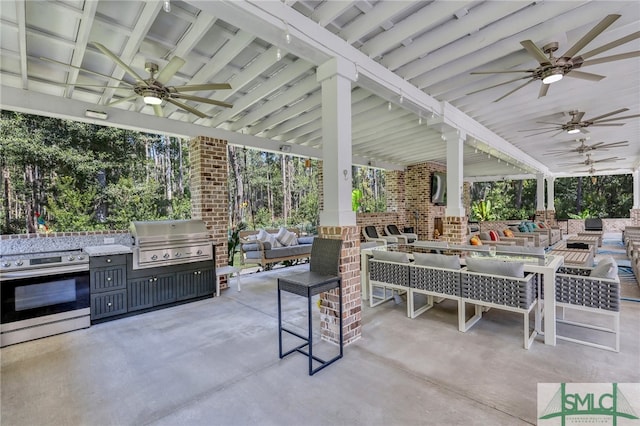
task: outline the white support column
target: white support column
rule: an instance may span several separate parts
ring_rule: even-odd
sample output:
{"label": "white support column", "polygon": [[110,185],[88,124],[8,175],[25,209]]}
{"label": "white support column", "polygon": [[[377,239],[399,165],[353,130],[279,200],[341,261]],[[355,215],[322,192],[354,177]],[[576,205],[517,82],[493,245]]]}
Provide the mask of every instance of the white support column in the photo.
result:
{"label": "white support column", "polygon": [[447,204],[445,212],[445,216],[450,217],[465,217],[465,211],[462,200],[463,188],[463,154],[464,142],[466,138],[466,133],[462,131],[453,130],[442,134],[446,140],[447,176]]}
{"label": "white support column", "polygon": [[547,210],[554,210],[555,212],[554,195],[554,185],[555,177],[550,176],[546,178],[547,184]]}
{"label": "white support column", "polygon": [[545,209],[544,196],[544,174],[540,173],[536,175],[537,179],[537,196],[536,211],[544,211]]}
{"label": "white support column", "polygon": [[352,211],[351,196],[352,189],[351,162],[352,157],[351,122],[351,82],[355,80],[355,68],[352,63],[340,58],[333,58],[317,68],[317,80],[321,83],[322,91],[322,133],[324,210],[320,212],[320,224],[324,226],[356,225],[356,213]]}
{"label": "white support column", "polygon": [[633,209],[640,209],[640,170],[635,170],[633,173]]}

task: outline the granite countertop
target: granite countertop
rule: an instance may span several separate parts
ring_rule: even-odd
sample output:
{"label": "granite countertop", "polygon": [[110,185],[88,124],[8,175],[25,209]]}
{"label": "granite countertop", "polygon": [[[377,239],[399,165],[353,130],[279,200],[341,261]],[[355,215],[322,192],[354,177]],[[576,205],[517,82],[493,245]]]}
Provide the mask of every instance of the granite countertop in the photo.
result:
{"label": "granite countertop", "polygon": [[111,255],[132,253],[132,248],[127,246],[116,244],[106,245],[92,246],[84,247],[83,250],[90,256],[98,256]]}

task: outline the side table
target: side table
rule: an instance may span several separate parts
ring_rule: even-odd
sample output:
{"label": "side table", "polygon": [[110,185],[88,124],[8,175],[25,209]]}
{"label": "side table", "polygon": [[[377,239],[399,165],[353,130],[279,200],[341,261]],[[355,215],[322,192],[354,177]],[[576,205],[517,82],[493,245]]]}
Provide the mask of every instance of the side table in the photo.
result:
{"label": "side table", "polygon": [[228,266],[216,267],[216,297],[219,297],[220,293],[220,277],[223,276],[228,275],[230,280],[233,276],[233,274],[236,274],[236,282],[238,287],[238,291],[242,290],[240,289],[240,268],[235,267],[230,265]]}

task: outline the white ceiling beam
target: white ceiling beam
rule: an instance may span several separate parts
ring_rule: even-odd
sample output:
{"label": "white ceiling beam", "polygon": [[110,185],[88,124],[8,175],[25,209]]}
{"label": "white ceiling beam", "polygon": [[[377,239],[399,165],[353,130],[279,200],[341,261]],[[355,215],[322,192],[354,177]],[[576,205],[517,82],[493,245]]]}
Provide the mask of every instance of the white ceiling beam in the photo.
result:
{"label": "white ceiling beam", "polygon": [[274,128],[283,123],[306,112],[312,111],[316,108],[319,108],[321,101],[321,92],[316,92],[292,106],[284,109],[283,110],[271,115],[249,129],[251,134],[259,134],[270,128]]}
{"label": "white ceiling beam", "polygon": [[20,70],[23,89],[28,89],[27,62],[26,24],[26,6],[24,0],[15,0],[16,14],[16,22],[18,30],[18,41],[20,56]]}
{"label": "white ceiling beam", "polygon": [[360,16],[355,20],[347,25],[345,25],[339,33],[339,36],[347,41],[347,43],[352,44],[367,34],[372,32],[384,22],[411,6],[411,2],[395,1],[382,1],[375,4],[372,10]]}
{"label": "white ceiling beam", "polygon": [[301,59],[299,59],[271,78],[257,88],[235,102],[234,107],[225,111],[212,119],[210,125],[215,127],[244,111],[276,91],[281,90],[283,86],[289,83],[308,71],[313,68],[313,65]]}
{"label": "white ceiling beam", "polygon": [[[123,62],[127,64],[131,63],[137,52],[145,36],[154,22],[157,15],[162,8],[162,2],[144,2],[140,16],[130,36],[121,53],[114,52]],[[109,103],[114,94],[115,89],[107,88],[103,93],[100,104],[105,105]],[[117,79],[122,79],[126,72],[117,65],[111,76]]]}
{"label": "white ceiling beam", "polygon": [[281,92],[278,96],[265,102],[259,107],[248,113],[231,125],[231,130],[236,131],[244,127],[249,126],[261,118],[267,116],[272,113],[299,99],[308,94],[319,90],[319,85],[315,73],[305,78],[286,90]]}
{"label": "white ceiling beam", "polygon": [[173,52],[173,55],[186,59],[186,56],[190,54],[194,48],[210,30],[218,19],[216,17],[205,14],[198,14],[195,21],[190,26],[186,33],[182,36]]}
{"label": "white ceiling beam", "polygon": [[387,54],[380,61],[391,70],[395,70],[416,59],[423,57],[433,51],[457,40],[468,36],[472,29],[480,29],[520,9],[527,8],[528,3],[515,1],[513,2],[491,1],[476,6],[466,15],[458,19],[453,19],[445,25],[436,28],[413,40],[408,46],[399,48]]}
{"label": "white ceiling beam", "polygon": [[302,114],[295,118],[290,119],[278,126],[271,130],[265,133],[265,137],[271,138],[280,135],[285,134],[294,130],[304,125],[306,125],[322,118],[322,112],[320,108],[316,108],[315,110],[309,111]]}
{"label": "white ceiling beam", "polygon": [[[71,65],[77,67],[81,66],[87,47],[91,30],[98,4],[97,0],[96,2],[85,2],[78,31],[71,61]],[[75,68],[71,68],[68,73],[67,83],[72,85],[76,83],[79,72],[79,69]],[[65,97],[72,97],[74,86],[69,86],[66,90]]]}
{"label": "white ceiling beam", "polygon": [[428,4],[390,29],[381,33],[369,40],[362,46],[361,50],[373,58],[385,53],[393,47],[398,47],[405,39],[412,38],[415,34],[420,34],[429,29],[434,28],[452,18],[454,13],[458,10],[475,3],[466,1],[437,1]]}
{"label": "white ceiling beam", "polygon": [[322,3],[312,14],[310,18],[317,22],[321,26],[325,27],[347,10],[353,6],[353,1],[343,1],[330,1]]}

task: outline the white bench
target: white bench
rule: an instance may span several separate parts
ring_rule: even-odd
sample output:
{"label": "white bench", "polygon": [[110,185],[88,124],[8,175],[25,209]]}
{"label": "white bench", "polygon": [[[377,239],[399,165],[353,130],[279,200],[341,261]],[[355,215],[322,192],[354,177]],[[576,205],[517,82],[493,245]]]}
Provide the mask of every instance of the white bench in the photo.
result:
{"label": "white bench", "polygon": [[219,297],[220,293],[220,277],[229,275],[229,279],[233,277],[233,274],[236,274],[236,279],[238,291],[241,291],[240,273],[241,269],[230,265],[228,266],[216,267],[216,297]]}

